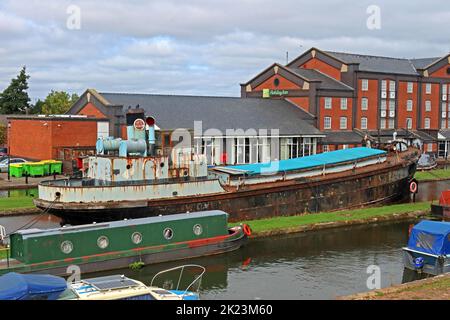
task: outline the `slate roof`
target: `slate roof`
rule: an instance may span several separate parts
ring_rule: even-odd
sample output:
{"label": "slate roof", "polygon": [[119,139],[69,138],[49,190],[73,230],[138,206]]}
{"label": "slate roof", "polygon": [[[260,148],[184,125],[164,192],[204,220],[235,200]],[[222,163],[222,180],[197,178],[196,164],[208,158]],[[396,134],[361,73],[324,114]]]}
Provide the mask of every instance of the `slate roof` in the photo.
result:
{"label": "slate roof", "polygon": [[321,89],[340,90],[353,91],[353,88],[315,69],[293,68],[286,68],[296,74],[308,80],[317,80],[321,81],[320,86]]}
{"label": "slate roof", "polygon": [[377,56],[357,54],[344,53],[340,52],[324,51],[328,54],[348,64],[353,63],[359,63],[359,70],[364,71],[410,75],[419,75],[415,68],[411,60],[407,59],[396,58]]}
{"label": "slate roof", "polygon": [[411,61],[416,69],[423,69],[434,62],[436,62],[441,59],[443,58],[441,57],[435,57],[433,58],[429,58],[411,59]]}
{"label": "slate roof", "polygon": [[194,121],[203,121],[202,130],[213,128],[218,129],[225,133],[225,129],[241,129],[245,130],[252,129],[279,129],[279,135],[323,135],[313,124],[314,117],[310,114],[297,107],[288,101],[257,98],[220,97],[169,95],[116,93],[100,93],[111,105],[123,105],[124,115],[129,105],[134,108],[137,104],[146,111],[146,115],[155,117],[156,123],[161,129],[194,128]]}
{"label": "slate roof", "polygon": [[325,144],[358,144],[362,143],[363,139],[363,137],[359,134],[353,131],[325,131],[326,137],[322,139],[322,143]]}

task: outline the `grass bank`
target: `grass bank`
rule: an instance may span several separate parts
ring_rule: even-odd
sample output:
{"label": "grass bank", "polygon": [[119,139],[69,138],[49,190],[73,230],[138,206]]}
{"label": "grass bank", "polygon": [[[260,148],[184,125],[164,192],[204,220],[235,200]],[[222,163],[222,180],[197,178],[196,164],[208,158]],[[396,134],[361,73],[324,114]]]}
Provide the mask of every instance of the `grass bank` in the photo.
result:
{"label": "grass bank", "polygon": [[33,203],[33,198],[29,196],[22,196],[20,197],[0,198],[0,213],[1,215],[1,211],[6,211],[10,210],[23,209],[33,208],[35,207]]}
{"label": "grass bank", "polygon": [[0,248],[0,260],[3,259],[5,259],[7,256],[7,249],[3,248]]}
{"label": "grass bank", "polygon": [[417,171],[415,175],[415,178],[419,181],[435,180],[450,179],[450,169],[432,169],[434,170],[424,171]]}
{"label": "grass bank", "polygon": [[430,209],[430,202],[420,202],[416,203],[397,204],[379,207],[374,207],[333,212],[326,213],[308,214],[295,216],[279,217],[266,219],[245,221],[239,222],[249,224],[254,236],[262,236],[283,233],[303,231],[305,226],[310,226],[331,224],[335,223],[337,227],[341,223],[344,225],[349,222],[358,222],[371,219],[396,217],[401,214],[407,214],[415,212],[427,213]]}
{"label": "grass bank", "polygon": [[338,299],[343,300],[431,300],[450,300],[450,273],[438,276],[412,282],[387,288],[377,290],[366,293],[357,294],[349,296],[341,297]]}

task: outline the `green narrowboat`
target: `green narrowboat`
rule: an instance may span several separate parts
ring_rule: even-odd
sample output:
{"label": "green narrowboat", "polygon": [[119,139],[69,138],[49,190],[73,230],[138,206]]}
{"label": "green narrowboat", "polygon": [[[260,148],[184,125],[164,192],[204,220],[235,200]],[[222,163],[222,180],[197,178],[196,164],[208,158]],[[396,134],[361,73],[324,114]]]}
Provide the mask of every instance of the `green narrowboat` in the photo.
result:
{"label": "green narrowboat", "polygon": [[74,265],[79,266],[81,273],[94,272],[127,267],[131,264],[138,262],[149,264],[222,253],[238,249],[245,243],[250,232],[249,226],[245,225],[228,228],[228,213],[216,210],[154,217],[64,227],[46,230],[36,229],[21,230],[10,235],[10,253],[7,259],[0,260],[0,274],[8,272],[31,273],[48,273],[56,275],[68,275],[73,268],[67,268]]}

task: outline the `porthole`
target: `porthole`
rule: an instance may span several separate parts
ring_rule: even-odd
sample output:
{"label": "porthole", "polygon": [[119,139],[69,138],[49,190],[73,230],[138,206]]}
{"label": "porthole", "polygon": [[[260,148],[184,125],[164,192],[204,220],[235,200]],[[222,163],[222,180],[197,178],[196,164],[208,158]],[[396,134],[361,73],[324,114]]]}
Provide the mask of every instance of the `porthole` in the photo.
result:
{"label": "porthole", "polygon": [[68,254],[72,252],[73,250],[73,243],[70,241],[66,240],[61,243],[61,251],[66,254]]}
{"label": "porthole", "polygon": [[200,224],[196,224],[195,226],[194,224],[193,230],[194,234],[198,236],[202,234],[203,230],[202,231],[202,226]]}
{"label": "porthole", "polygon": [[132,241],[134,244],[138,244],[142,242],[142,234],[138,232],[134,232],[131,237]]}
{"label": "porthole", "polygon": [[277,78],[275,78],[273,83],[275,87],[278,87],[280,83],[280,80]]}
{"label": "porthole", "polygon": [[168,240],[172,239],[173,235],[173,230],[170,228],[165,228],[163,232],[164,238]]}
{"label": "porthole", "polygon": [[108,247],[109,243],[109,239],[105,236],[100,236],[97,240],[97,244],[99,248],[104,249]]}

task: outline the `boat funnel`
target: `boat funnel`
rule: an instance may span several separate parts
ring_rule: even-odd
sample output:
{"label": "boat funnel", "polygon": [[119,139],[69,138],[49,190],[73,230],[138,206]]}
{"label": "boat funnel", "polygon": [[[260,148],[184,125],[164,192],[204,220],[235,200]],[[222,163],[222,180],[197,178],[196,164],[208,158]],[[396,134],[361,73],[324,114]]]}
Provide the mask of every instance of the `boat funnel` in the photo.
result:
{"label": "boat funnel", "polygon": [[126,115],[127,135],[127,140],[134,140],[145,139],[145,128],[146,124],[145,119],[145,111],[137,105],[135,109],[128,108]]}
{"label": "boat funnel", "polygon": [[155,154],[155,145],[156,141],[155,134],[155,119],[151,116],[146,118],[146,123],[148,130],[148,140],[149,146],[148,155],[154,156]]}

